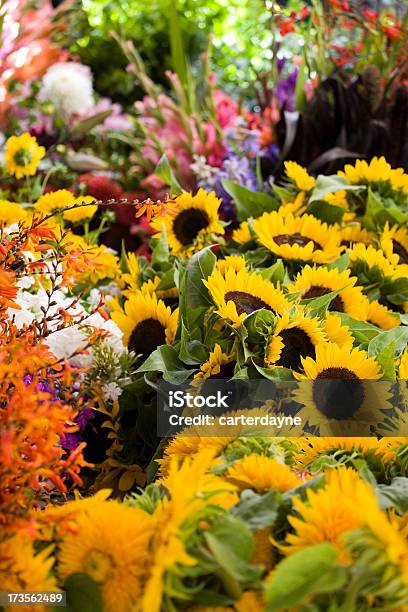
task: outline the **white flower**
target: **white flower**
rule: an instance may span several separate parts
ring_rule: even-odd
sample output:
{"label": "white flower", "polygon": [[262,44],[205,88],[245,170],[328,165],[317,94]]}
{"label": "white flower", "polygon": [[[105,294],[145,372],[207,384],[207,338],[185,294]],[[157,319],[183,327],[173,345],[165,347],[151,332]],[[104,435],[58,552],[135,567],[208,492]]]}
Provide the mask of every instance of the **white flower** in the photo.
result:
{"label": "white flower", "polygon": [[87,337],[78,327],[74,325],[54,332],[45,339],[45,342],[57,359],[70,359],[74,353],[83,349],[87,343]]}
{"label": "white flower", "polygon": [[35,284],[35,280],[34,277],[30,276],[26,276],[24,277],[20,277],[17,281],[17,286],[22,289],[28,289],[33,285]]}
{"label": "white flower", "polygon": [[92,73],[88,67],[76,62],[63,62],[52,65],[43,76],[41,88],[39,94],[39,99],[43,101],[50,101],[55,107],[58,113],[68,120],[74,114],[82,115],[92,108],[94,104],[92,80]]}
{"label": "white flower", "polygon": [[122,392],[122,390],[117,383],[113,382],[101,386],[105,401],[116,401],[120,396]]}

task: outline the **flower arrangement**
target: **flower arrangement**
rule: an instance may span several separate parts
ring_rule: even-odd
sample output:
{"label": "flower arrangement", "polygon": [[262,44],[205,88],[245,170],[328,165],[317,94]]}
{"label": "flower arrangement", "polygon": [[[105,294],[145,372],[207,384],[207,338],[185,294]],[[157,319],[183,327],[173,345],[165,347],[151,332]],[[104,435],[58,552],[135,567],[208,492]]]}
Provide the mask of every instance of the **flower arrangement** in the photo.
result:
{"label": "flower arrangement", "polygon": [[[121,256],[98,242],[108,218],[91,228],[98,208],[109,204],[62,189],[44,193],[31,203],[1,201],[1,403],[2,473],[0,571],[5,590],[66,590],[68,602],[91,600],[95,610],[174,609],[284,610],[313,605],[316,609],[403,609],[408,596],[408,567],[406,487],[406,403],[407,341],[406,324],[408,244],[405,228],[408,193],[408,176],[379,158],[348,165],[338,175],[313,177],[295,162],[286,164],[285,179],[269,193],[251,190],[226,178],[222,183],[235,202],[240,225],[234,230],[220,218],[220,199],[202,189],[161,200],[132,201],[133,214],[152,226],[151,257],[124,251]],[[170,439],[157,440],[154,390],[159,382],[201,384],[216,379],[294,383],[279,401],[248,406],[247,414],[297,414],[303,422],[279,431],[232,429],[223,437],[188,427]],[[35,186],[37,168],[45,153],[33,137],[23,135],[7,141],[6,171]],[[317,389],[320,380],[353,381],[353,396],[329,406]],[[168,167],[168,181],[176,182]]]}

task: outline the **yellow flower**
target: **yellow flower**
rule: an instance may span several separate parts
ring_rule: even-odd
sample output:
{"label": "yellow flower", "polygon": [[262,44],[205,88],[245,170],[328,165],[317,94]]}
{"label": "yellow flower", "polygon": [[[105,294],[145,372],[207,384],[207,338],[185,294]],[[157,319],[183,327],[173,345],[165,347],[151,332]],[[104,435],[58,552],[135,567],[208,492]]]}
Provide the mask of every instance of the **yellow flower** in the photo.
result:
{"label": "yellow flower", "polygon": [[360,223],[355,222],[349,225],[345,225],[340,229],[341,237],[341,244],[349,248],[353,243],[360,243],[369,244],[374,240],[375,236],[374,234],[369,232],[362,227]]}
{"label": "yellow flower", "polygon": [[251,454],[237,461],[226,471],[225,477],[241,489],[253,489],[260,492],[270,489],[276,489],[282,492],[298,487],[303,483],[303,480],[295,474],[291,468],[284,464],[280,463],[275,459],[262,455]]}
{"label": "yellow flower", "polygon": [[180,465],[176,459],[170,462],[167,476],[162,482],[169,493],[169,497],[164,495],[159,501],[153,514],[153,520],[155,524],[155,530],[150,553],[150,572],[146,583],[141,601],[141,608],[143,612],[160,612],[162,601],[165,575],[179,563],[188,566],[193,566],[197,564],[197,560],[189,554],[186,549],[185,534],[182,529],[182,525],[187,519],[196,515],[202,510],[218,503],[221,507],[230,508],[237,500],[235,488],[218,477],[208,473],[214,459],[214,451],[210,449],[205,449],[193,457],[187,459]]}
{"label": "yellow flower", "polygon": [[42,195],[36,203],[35,206],[36,211],[42,213],[46,215],[57,212],[66,207],[72,206],[75,202],[74,195],[69,191],[65,189],[59,190]]}
{"label": "yellow flower", "polygon": [[28,215],[26,210],[19,204],[14,202],[9,201],[0,199],[0,225],[6,225],[16,224],[27,219]]}
{"label": "yellow flower", "polygon": [[273,332],[268,341],[266,350],[265,361],[270,367],[280,366],[295,370],[299,370],[301,366],[301,357],[315,357],[315,346],[321,342],[325,342],[325,336],[318,319],[308,317],[302,312],[292,317],[285,313],[276,322]]}
{"label": "yellow flower", "polygon": [[369,163],[365,160],[357,160],[355,166],[348,164],[344,167],[344,171],[339,171],[338,175],[344,178],[351,184],[384,182],[390,179],[392,170],[390,164],[386,161],[384,157],[374,157]]}
{"label": "yellow flower", "polygon": [[238,601],[234,601],[234,610],[237,612],[264,612],[266,609],[266,605],[264,601],[260,592],[254,591],[245,591]]}
{"label": "yellow flower", "polygon": [[241,245],[247,244],[253,240],[253,237],[250,231],[248,221],[243,221],[238,228],[233,231],[232,236],[232,240],[238,244]]}
{"label": "yellow flower", "polygon": [[125,261],[127,269],[127,272],[122,274],[121,279],[123,282],[133,290],[137,290],[140,288],[141,280],[141,273],[137,257],[134,253],[130,252],[125,255]]}
{"label": "yellow flower", "polygon": [[408,380],[408,350],[406,349],[405,349],[401,356],[398,368],[398,378],[402,380]]}
{"label": "yellow flower", "polygon": [[215,344],[214,350],[210,352],[208,360],[203,364],[201,365],[200,372],[195,374],[194,379],[201,380],[212,378],[229,379],[233,377],[236,361],[236,353],[229,354],[223,353],[223,352],[219,344]]}
{"label": "yellow flower", "polygon": [[202,188],[194,196],[190,193],[183,193],[175,199],[175,206],[168,209],[166,214],[158,217],[150,224],[159,234],[165,229],[168,243],[172,251],[181,256],[187,257],[204,247],[207,238],[213,234],[224,234],[224,229],[219,221],[218,212],[221,200],[217,199],[214,192],[208,194]]}
{"label": "yellow flower", "polygon": [[96,285],[99,281],[107,279],[113,279],[119,276],[119,261],[114,252],[107,247],[103,245],[98,246],[94,245],[86,245],[84,250],[90,266],[77,275],[77,282],[81,284],[88,284],[92,286]]}
{"label": "yellow flower", "polygon": [[[74,224],[81,223],[92,218],[96,212],[98,208],[97,204],[94,204],[95,200],[92,196],[81,196],[75,199],[71,205],[78,205],[78,207],[68,210],[63,213],[63,218],[68,221]],[[83,206],[83,204],[88,204],[87,206]]]}
{"label": "yellow flower", "polygon": [[380,421],[384,418],[383,410],[390,408],[389,402],[390,390],[388,383],[368,383],[367,380],[378,380],[382,375],[379,364],[364,351],[347,344],[341,347],[331,342],[317,345],[315,360],[309,357],[301,359],[305,374],[294,372],[294,376],[302,381],[298,389],[293,392],[293,398],[304,406],[297,414],[304,424],[307,420],[310,426],[319,426],[321,435],[333,436],[347,434],[352,436],[361,435],[360,431],[370,431],[369,426]]}
{"label": "yellow flower", "polygon": [[224,259],[219,259],[216,264],[216,269],[224,275],[228,269],[232,269],[238,272],[241,270],[246,268],[245,258],[241,256],[237,255],[226,256]]}
{"label": "yellow flower", "polygon": [[331,342],[338,344],[339,346],[343,346],[346,344],[353,344],[354,338],[348,326],[342,324],[341,318],[337,315],[326,311],[326,316],[323,325],[327,338]]}
{"label": "yellow flower", "polygon": [[100,504],[83,506],[75,521],[75,531],[65,534],[60,545],[59,560],[59,574],[62,581],[75,572],[85,573],[97,583],[101,591],[105,612],[127,612],[134,608],[142,595],[144,581],[146,577],[146,567],[150,557],[150,543],[154,527],[154,523],[150,515],[137,508],[132,508],[116,501],[110,501]]}
{"label": "yellow flower", "polygon": [[171,463],[177,463],[181,464],[184,460],[204,449],[212,449],[214,453],[214,457],[217,457],[234,438],[230,437],[209,437],[193,435],[189,428],[181,433],[177,434],[168,444],[164,450],[163,459],[156,460],[160,467],[160,474],[163,476],[168,475]]}
{"label": "yellow flower", "polygon": [[317,458],[321,455],[334,453],[339,450],[347,452],[351,454],[355,452],[364,454],[370,451],[378,451],[378,454],[381,454],[381,450],[378,440],[373,437],[306,437],[304,438],[299,438],[295,441],[298,450],[295,455],[296,462],[303,468],[308,466]]}
{"label": "yellow flower", "polygon": [[304,191],[300,191],[296,196],[293,202],[288,201],[288,202],[284,201],[281,205],[279,209],[279,213],[284,216],[290,213],[296,215],[300,215],[304,213],[306,209],[305,196],[306,195]]}
{"label": "yellow flower", "polygon": [[309,175],[305,168],[304,168],[295,162],[291,161],[288,161],[284,163],[286,175],[290,181],[294,183],[298,190],[308,192],[314,188],[315,184],[315,179]]}
{"label": "yellow flower", "polygon": [[40,161],[45,155],[45,147],[37,145],[37,140],[27,132],[19,136],[11,136],[7,141],[5,155],[5,163],[7,171],[14,175],[19,179],[25,176],[31,176],[35,174]]}
{"label": "yellow flower", "polygon": [[[392,259],[399,264],[408,264],[408,230],[404,227],[394,226],[389,229],[388,222],[384,228],[381,238],[380,246],[389,259]],[[392,257],[392,255],[396,256],[398,257]]]}
{"label": "yellow flower", "polygon": [[351,277],[349,269],[341,272],[336,268],[331,269],[324,267],[310,267],[307,264],[297,276],[295,282],[287,286],[290,293],[296,293],[300,292],[300,300],[309,299],[323,296],[331,292],[340,290],[338,294],[330,303],[328,309],[329,312],[341,312],[360,320],[365,320],[367,299],[360,287],[354,287],[357,281],[357,277]]}
{"label": "yellow flower", "polygon": [[215,271],[208,279],[202,281],[208,289],[217,307],[216,312],[223,318],[232,321],[234,327],[239,327],[245,318],[254,311],[264,308],[275,313],[281,314],[289,309],[289,303],[283,293],[270,282],[254,272],[250,273],[243,269],[237,272],[233,269],[227,269],[223,275],[220,271]]}
{"label": "yellow flower", "polygon": [[112,320],[117,323],[123,334],[123,343],[132,351],[146,359],[159,345],[170,344],[173,340],[176,332],[178,319],[178,308],[173,313],[170,307],[165,305],[162,300],[157,300],[156,296],[139,292],[134,294],[125,302],[124,309],[117,307],[111,314]]}
{"label": "yellow flower", "polygon": [[400,318],[385,306],[381,304],[376,300],[374,300],[367,305],[366,320],[370,323],[384,330],[389,330],[395,327],[400,325]]}
{"label": "yellow flower", "polygon": [[361,243],[356,243],[349,251],[351,269],[354,269],[358,265],[364,265],[371,271],[375,270],[384,276],[394,278],[404,276],[406,276],[407,265],[398,265],[399,256],[390,252],[385,253],[381,250],[377,249],[371,245],[365,245]]}
{"label": "yellow flower", "polygon": [[259,242],[276,255],[285,259],[303,261],[310,261],[318,263],[330,263],[339,257],[343,249],[340,245],[341,234],[335,226],[330,227],[313,216],[306,214],[296,217],[291,213],[286,214],[279,211],[274,211],[269,213],[265,213],[260,217],[254,220],[254,230],[257,235]]}
{"label": "yellow flower", "polygon": [[350,468],[340,467],[326,471],[326,487],[317,491],[307,490],[307,501],[302,501],[300,497],[294,496],[292,500],[296,514],[287,517],[295,533],[288,533],[285,545],[280,548],[286,554],[290,554],[316,544],[324,542],[329,542],[337,548],[340,563],[351,563],[351,557],[345,546],[343,535],[365,524],[367,516],[373,509],[377,518],[381,513],[378,506],[374,489],[367,483],[361,479],[357,472]]}
{"label": "yellow flower", "polygon": [[[56,581],[51,572],[54,563],[54,559],[50,554],[53,547],[48,547],[37,554],[35,554],[31,540],[23,533],[19,532],[0,543],[0,579],[1,589],[10,592],[35,591],[51,591],[55,592],[59,590],[56,584]],[[30,605],[18,607],[19,609],[26,612],[33,611],[38,612],[47,609],[41,605],[36,606]],[[11,611],[15,607],[5,608]]]}
{"label": "yellow flower", "polygon": [[348,209],[347,192],[344,190],[340,190],[340,191],[329,193],[324,196],[323,200],[332,205],[338,206],[343,208]]}

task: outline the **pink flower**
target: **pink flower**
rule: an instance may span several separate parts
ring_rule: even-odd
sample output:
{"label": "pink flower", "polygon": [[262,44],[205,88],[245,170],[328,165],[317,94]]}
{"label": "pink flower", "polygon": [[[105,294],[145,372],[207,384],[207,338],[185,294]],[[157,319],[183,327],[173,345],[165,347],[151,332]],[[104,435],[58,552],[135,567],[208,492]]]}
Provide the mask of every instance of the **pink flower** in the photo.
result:
{"label": "pink flower", "polygon": [[220,125],[223,129],[234,126],[238,115],[238,106],[227,94],[220,90],[216,90],[214,94],[215,96],[216,109],[216,113],[217,119]]}

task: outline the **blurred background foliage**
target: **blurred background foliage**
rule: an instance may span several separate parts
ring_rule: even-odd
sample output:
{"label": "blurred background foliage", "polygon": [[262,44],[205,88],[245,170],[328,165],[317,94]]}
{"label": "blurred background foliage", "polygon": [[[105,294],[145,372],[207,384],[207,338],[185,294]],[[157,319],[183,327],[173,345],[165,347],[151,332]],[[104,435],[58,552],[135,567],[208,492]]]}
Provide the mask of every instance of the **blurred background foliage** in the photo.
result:
{"label": "blurred background foliage", "polygon": [[[179,15],[184,50],[191,63],[193,74],[197,71],[202,53],[206,52],[211,39],[211,67],[221,80],[226,91],[230,93],[239,91],[250,98],[253,94],[251,90],[255,75],[268,70],[272,59],[271,2],[259,0],[181,0],[125,0],[108,2],[104,0],[84,0],[77,5],[83,9],[72,11],[70,48],[77,54],[82,62],[90,66],[94,74],[96,91],[125,104],[131,91],[135,95],[133,77],[125,71],[126,59],[110,35],[113,30],[127,40],[131,40],[146,64],[147,72],[154,82],[168,85],[164,70],[172,68],[170,41],[170,4],[176,7]],[[290,0],[294,10],[300,6],[301,2]]]}

